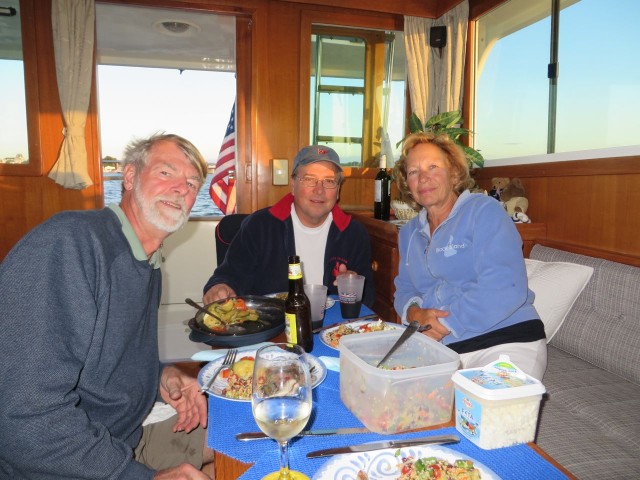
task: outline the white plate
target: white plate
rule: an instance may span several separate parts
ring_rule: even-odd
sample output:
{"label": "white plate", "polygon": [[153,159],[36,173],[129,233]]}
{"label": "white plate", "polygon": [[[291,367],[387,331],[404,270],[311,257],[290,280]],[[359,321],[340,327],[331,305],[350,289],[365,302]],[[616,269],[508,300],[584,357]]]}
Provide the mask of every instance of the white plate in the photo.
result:
{"label": "white plate", "polygon": [[[331,345],[329,338],[329,333],[336,331],[340,326],[339,324],[338,326],[331,328],[325,330],[320,333],[320,340],[327,346],[338,351],[338,347]],[[374,318],[369,320],[365,320],[355,321],[346,325],[356,328],[370,323],[378,322]],[[385,324],[386,330],[391,330],[407,328],[403,325],[387,322],[382,322]],[[370,333],[368,332],[360,332],[357,334],[364,333]]]}
{"label": "white plate", "polygon": [[498,476],[483,464],[464,454],[444,447],[434,446],[418,446],[416,447],[400,448],[401,457],[395,456],[397,448],[368,452],[355,453],[338,455],[325,462],[312,478],[312,480],[354,480],[361,469],[368,475],[368,480],[394,480],[398,478],[400,473],[397,467],[401,462],[402,457],[412,456],[416,459],[433,456],[447,461],[451,463],[458,459],[465,459],[473,461],[475,467],[480,471],[482,480],[501,480]]}
{"label": "white plate", "polygon": [[[320,384],[325,378],[327,373],[327,369],[323,362],[311,354],[307,354],[309,365],[311,369],[316,368],[311,375],[313,389]],[[220,398],[233,401],[244,402],[250,402],[250,399],[242,399],[230,398],[222,394],[227,385],[227,379],[223,378],[220,373],[209,390],[208,393]],[[206,364],[200,371],[197,378],[199,386],[203,386],[208,382],[213,374],[223,361],[223,356]],[[238,352],[237,361],[244,357],[255,357],[257,350],[246,350]]]}

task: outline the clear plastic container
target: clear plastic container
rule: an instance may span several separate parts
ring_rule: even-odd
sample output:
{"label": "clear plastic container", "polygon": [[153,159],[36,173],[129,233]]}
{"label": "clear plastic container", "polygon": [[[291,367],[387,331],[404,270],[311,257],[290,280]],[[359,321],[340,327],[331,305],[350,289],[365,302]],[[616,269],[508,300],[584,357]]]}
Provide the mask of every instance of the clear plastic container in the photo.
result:
{"label": "clear plastic container", "polygon": [[351,335],[340,338],[340,394],[342,402],[368,429],[381,434],[391,434],[448,422],[452,415],[454,390],[451,375],[459,366],[459,355],[454,351],[422,334],[415,333],[399,348],[385,364],[385,369],[375,367],[404,331],[400,330],[375,332],[364,335]]}
{"label": "clear plastic container", "polygon": [[483,449],[494,449],[534,441],[541,397],[547,391],[541,382],[523,372],[504,354],[498,360],[482,368],[459,370],[452,377],[455,384],[455,405],[456,429],[467,438]]}

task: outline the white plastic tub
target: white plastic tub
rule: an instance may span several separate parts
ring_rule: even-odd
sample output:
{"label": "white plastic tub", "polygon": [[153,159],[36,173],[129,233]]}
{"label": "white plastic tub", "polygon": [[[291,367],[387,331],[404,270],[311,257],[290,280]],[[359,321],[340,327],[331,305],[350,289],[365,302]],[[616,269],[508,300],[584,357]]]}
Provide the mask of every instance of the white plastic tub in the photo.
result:
{"label": "white plastic tub", "polygon": [[541,382],[523,372],[511,363],[508,356],[501,356],[497,361],[482,368],[459,370],[452,376],[455,386],[455,406],[456,428],[460,433],[483,449],[492,449],[530,442],[534,440],[541,398],[546,389]]}

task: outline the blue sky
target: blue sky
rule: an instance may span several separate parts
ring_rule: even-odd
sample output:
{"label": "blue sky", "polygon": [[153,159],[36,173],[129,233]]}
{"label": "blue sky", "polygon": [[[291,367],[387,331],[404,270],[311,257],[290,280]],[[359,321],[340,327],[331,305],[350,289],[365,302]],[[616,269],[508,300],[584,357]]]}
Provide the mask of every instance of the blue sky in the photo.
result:
{"label": "blue sky", "polygon": [[235,97],[235,73],[187,70],[181,73],[175,69],[154,69],[108,66],[100,66],[98,70],[98,81],[102,154],[120,158],[124,147],[133,137],[145,137],[159,130],[181,135],[193,142],[210,163],[215,163],[226,129]]}

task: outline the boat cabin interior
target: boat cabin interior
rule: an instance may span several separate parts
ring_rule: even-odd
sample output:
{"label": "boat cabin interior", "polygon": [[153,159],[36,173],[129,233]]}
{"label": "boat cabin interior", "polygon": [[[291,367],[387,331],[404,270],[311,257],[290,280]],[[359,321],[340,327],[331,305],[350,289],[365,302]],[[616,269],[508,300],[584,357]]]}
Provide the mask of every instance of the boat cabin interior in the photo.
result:
{"label": "boat cabin interior", "polygon": [[[303,146],[317,142],[334,146],[342,156],[346,179],[339,198],[342,208],[366,220],[373,241],[379,291],[390,298],[396,249],[392,230],[371,220],[374,184],[380,155],[398,159],[400,139],[409,131],[409,114],[415,113],[423,120],[442,111],[460,110],[464,127],[474,132],[463,140],[484,154],[484,168],[474,168],[474,178],[481,189],[490,190],[495,177],[519,178],[525,189],[531,223],[520,228],[524,241],[543,240],[547,245],[562,244],[577,252],[598,251],[608,258],[640,266],[640,217],[634,207],[640,204],[640,153],[637,111],[640,88],[640,73],[632,60],[638,37],[636,3],[584,0],[100,0],[83,2],[87,12],[81,45],[64,64],[58,45],[65,18],[71,25],[68,3],[49,0],[0,0],[0,61],[19,63],[21,93],[11,94],[16,84],[0,73],[2,116],[19,126],[26,145],[22,153],[4,151],[15,134],[0,126],[0,261],[31,228],[62,210],[103,208],[108,157],[101,144],[107,108],[100,105],[99,66],[112,65],[227,72],[235,108],[237,213],[249,213],[272,204],[289,191],[288,180],[295,154]],[[214,230],[220,216],[192,217],[186,229],[171,237],[166,247],[164,304],[182,304],[186,296],[200,299],[202,286],[216,265]],[[82,153],[65,167],[64,142],[70,133],[84,139],[86,162]],[[579,47],[595,36],[601,47],[568,55],[569,47]],[[80,119],[68,102],[86,93]],[[78,80],[73,73],[81,62],[88,62],[90,75]],[[18,99],[20,114],[8,114],[13,99]],[[535,83],[529,67],[543,70]],[[195,105],[184,104],[185,122]],[[504,84],[487,78],[508,74]],[[567,107],[569,90],[578,106]],[[224,132],[211,132],[211,139],[221,139]],[[518,44],[501,42],[521,35]],[[601,63],[612,58],[620,61],[610,66]],[[229,104],[219,108],[228,119]],[[161,103],[173,91],[155,99]]]}

